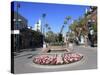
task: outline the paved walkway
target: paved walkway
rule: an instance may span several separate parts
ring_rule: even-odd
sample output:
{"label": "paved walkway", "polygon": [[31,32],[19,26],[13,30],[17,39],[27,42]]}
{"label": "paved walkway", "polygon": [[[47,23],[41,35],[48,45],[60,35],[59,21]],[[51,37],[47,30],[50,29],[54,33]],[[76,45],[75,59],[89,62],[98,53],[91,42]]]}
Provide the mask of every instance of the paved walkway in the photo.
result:
{"label": "paved walkway", "polygon": [[37,51],[21,52],[23,53],[19,54],[24,56],[16,57],[15,58],[15,63],[14,61],[15,69],[14,67],[15,73],[29,73],[40,72],[44,72],[59,71],[64,71],[73,70],[77,70],[92,69],[96,69],[97,67],[97,48],[95,47],[87,47],[79,46],[75,46],[74,49],[74,51],[76,51],[83,54],[85,57],[85,61],[83,62],[78,63],[71,66],[66,66],[59,68],[45,68],[37,67],[32,64],[32,60],[31,56],[30,58],[31,54],[36,55],[37,54],[39,50]]}

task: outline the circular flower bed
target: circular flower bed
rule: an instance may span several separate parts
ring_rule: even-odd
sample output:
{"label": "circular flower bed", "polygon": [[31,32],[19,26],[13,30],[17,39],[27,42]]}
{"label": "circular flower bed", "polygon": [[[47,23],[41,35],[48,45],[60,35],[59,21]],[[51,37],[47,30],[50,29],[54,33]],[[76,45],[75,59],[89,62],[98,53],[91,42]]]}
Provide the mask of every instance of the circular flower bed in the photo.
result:
{"label": "circular flower bed", "polygon": [[69,54],[64,54],[64,55],[63,59],[64,63],[68,63],[66,64],[74,62],[81,60],[82,56],[83,58],[82,54],[76,53],[73,53]]}
{"label": "circular flower bed", "polygon": [[72,63],[78,61],[82,59],[83,55],[79,53],[67,53],[63,54],[59,54],[49,55],[44,54],[46,55],[39,55],[34,57],[33,60],[34,63],[44,65],[54,65],[63,64],[67,64]]}

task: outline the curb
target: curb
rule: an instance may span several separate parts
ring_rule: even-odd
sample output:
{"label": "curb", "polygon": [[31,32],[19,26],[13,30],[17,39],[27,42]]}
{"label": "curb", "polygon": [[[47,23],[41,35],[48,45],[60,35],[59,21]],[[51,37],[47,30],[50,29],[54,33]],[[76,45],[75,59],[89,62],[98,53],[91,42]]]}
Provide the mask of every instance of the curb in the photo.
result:
{"label": "curb", "polygon": [[79,61],[73,63],[60,65],[42,65],[36,64],[32,62],[31,66],[38,68],[48,68],[49,69],[58,68],[71,67],[78,65],[80,62],[81,64],[84,63],[86,61],[86,57],[84,55],[83,58]]}

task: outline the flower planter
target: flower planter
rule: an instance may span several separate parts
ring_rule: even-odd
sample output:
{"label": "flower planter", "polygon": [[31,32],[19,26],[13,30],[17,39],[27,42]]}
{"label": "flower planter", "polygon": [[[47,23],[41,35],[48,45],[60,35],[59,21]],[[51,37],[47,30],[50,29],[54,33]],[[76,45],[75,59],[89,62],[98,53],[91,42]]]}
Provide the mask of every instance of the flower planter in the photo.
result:
{"label": "flower planter", "polygon": [[42,55],[38,55],[33,58],[33,63],[43,65],[57,65],[68,64],[76,62],[81,60],[83,56],[82,54],[78,53],[66,53],[62,54],[56,54],[48,55],[46,54]]}

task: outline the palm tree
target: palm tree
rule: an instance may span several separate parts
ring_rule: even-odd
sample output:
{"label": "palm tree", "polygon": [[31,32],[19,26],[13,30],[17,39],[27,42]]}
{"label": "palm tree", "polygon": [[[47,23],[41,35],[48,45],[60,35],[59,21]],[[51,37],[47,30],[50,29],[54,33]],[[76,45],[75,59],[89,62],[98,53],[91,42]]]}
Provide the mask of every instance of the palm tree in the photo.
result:
{"label": "palm tree", "polygon": [[68,25],[67,24],[70,19],[71,21],[71,16],[66,16],[65,19],[64,24]]}
{"label": "palm tree", "polygon": [[65,18],[68,22],[71,18],[71,16],[66,16],[66,18]]}
{"label": "palm tree", "polygon": [[67,20],[64,20],[64,25],[67,24]]}
{"label": "palm tree", "polygon": [[48,24],[46,22],[45,27],[45,33],[44,33],[46,37],[47,28],[48,30]]}
{"label": "palm tree", "polygon": [[[67,27],[68,21],[72,18],[70,16],[66,16],[65,18],[63,28],[65,24]],[[67,38],[66,45],[68,47],[69,42]],[[68,30],[69,32],[69,29]]]}
{"label": "palm tree", "polygon": [[[44,29],[45,24],[45,20],[46,14],[44,12],[42,15],[43,24],[42,22],[43,30],[43,35],[45,32],[45,27]],[[41,28],[41,33],[42,31],[42,26]]]}
{"label": "palm tree", "polygon": [[44,14],[43,12],[42,17],[45,18],[46,16],[45,12]]}
{"label": "palm tree", "polygon": [[49,32],[51,29],[51,27],[48,27]]}
{"label": "palm tree", "polygon": [[49,26],[46,22],[45,27],[45,28],[49,28],[47,27]]}

